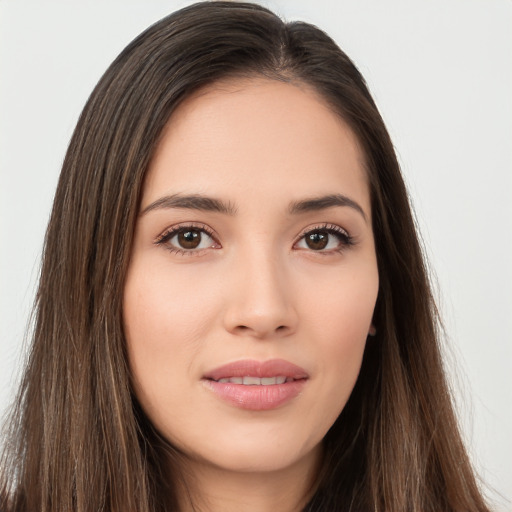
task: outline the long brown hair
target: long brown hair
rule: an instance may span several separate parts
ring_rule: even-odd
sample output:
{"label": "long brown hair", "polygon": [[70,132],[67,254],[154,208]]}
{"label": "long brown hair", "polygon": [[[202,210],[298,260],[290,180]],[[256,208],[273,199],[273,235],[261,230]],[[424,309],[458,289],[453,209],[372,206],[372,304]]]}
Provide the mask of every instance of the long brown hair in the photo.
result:
{"label": "long brown hair", "polygon": [[221,79],[238,76],[256,76],[311,85],[353,129],[364,151],[370,187],[380,286],[374,320],[379,333],[368,341],[360,375],[347,405],[325,438],[325,459],[316,491],[306,511],[391,512],[488,511],[478,488],[458,430],[440,354],[437,314],[407,195],[390,138],[363,79],[352,62],[327,35],[314,26],[301,22],[285,23],[262,6],[234,2],[204,2],[182,9],[150,27],[125,49],[102,77],[84,108],[66,154],[47,231],[35,313],[33,344],[10,425],[11,436],[3,451],[0,490],[2,511],[156,512],[175,507],[176,475],[169,475],[164,459],[178,460],[179,454],[156,434],[132,395],[121,317],[123,287],[145,173],[163,129],[177,105],[197,89]]}

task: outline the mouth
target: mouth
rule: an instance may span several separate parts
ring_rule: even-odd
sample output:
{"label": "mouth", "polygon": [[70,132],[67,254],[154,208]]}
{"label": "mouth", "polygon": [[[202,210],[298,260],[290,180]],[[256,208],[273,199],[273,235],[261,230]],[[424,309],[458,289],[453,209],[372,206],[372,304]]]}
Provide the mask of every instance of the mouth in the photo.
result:
{"label": "mouth", "polygon": [[252,376],[245,376],[241,377],[228,377],[222,378],[216,381],[220,383],[230,383],[248,386],[264,386],[284,384],[286,382],[290,382],[296,380],[292,378],[284,376],[268,377],[263,377],[263,378]]}
{"label": "mouth", "polygon": [[213,392],[216,397],[234,407],[249,410],[260,411],[278,408],[299,396],[307,383],[309,376],[304,369],[285,360],[275,359],[262,362],[251,360],[245,360],[227,364],[206,373],[203,378],[206,387]]}
{"label": "mouth", "polygon": [[246,360],[241,360],[226,364],[209,371],[204,376],[205,379],[212,380],[217,382],[227,379],[233,383],[237,384],[252,385],[270,385],[281,384],[287,381],[304,379],[308,378],[308,373],[302,368],[292,363],[282,359],[271,359],[266,361]]}

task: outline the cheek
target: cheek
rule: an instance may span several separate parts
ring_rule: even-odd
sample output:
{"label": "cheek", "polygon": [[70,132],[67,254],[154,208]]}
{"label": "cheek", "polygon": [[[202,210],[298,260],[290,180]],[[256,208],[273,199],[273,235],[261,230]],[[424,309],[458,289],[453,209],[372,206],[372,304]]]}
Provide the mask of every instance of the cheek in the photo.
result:
{"label": "cheek", "polygon": [[190,373],[194,371],[193,365],[194,357],[212,326],[212,318],[217,317],[214,296],[204,289],[199,294],[196,281],[186,272],[174,272],[170,275],[169,266],[145,264],[143,269],[136,260],[131,264],[125,285],[123,307],[123,317],[129,364],[135,391],[142,405],[148,413],[152,409],[157,410],[163,394],[170,405],[174,398],[168,389],[184,386]]}
{"label": "cheek", "polygon": [[325,408],[333,421],[341,411],[349,397],[358,376],[372,318],[378,291],[378,274],[375,266],[368,265],[360,272],[346,273],[338,279],[324,280],[323,290],[309,296],[303,310],[308,312],[310,337],[316,339],[315,356],[319,364],[318,375],[324,390]]}
{"label": "cheek", "polygon": [[[361,339],[366,339],[372,319],[378,292],[379,280],[376,265],[361,264],[360,266],[353,265],[337,273],[332,272],[325,276],[317,276],[314,282],[304,283],[303,289],[311,291],[303,296],[303,302],[301,309],[311,320],[311,325],[320,330],[324,330],[326,337],[334,346],[341,350],[346,343],[350,345],[352,340],[357,346]],[[338,339],[340,343],[336,343]],[[341,343],[343,339],[345,343]]]}
{"label": "cheek", "polygon": [[127,338],[135,344],[152,345],[156,351],[172,348],[173,353],[176,348],[185,347],[190,351],[190,344],[196,343],[203,333],[215,309],[215,293],[201,285],[200,279],[186,271],[172,271],[170,265],[153,265],[147,264],[141,269],[136,261],[130,269],[125,286],[123,310],[124,322]]}

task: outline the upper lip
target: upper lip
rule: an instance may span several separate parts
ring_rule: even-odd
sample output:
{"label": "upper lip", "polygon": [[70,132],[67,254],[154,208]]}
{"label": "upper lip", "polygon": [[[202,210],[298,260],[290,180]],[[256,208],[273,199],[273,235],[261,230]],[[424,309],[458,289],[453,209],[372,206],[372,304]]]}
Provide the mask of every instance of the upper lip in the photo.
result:
{"label": "upper lip", "polygon": [[224,378],[251,376],[263,378],[268,377],[283,376],[287,378],[296,380],[308,378],[308,373],[302,368],[294,364],[282,359],[271,359],[266,361],[246,360],[240,360],[223,365],[205,373],[204,378],[217,381]]}

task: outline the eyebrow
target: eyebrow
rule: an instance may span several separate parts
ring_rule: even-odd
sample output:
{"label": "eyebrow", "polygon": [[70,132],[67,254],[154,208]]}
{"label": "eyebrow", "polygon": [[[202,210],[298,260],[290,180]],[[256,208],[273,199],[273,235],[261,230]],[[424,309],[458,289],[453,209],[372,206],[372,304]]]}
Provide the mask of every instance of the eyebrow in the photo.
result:
{"label": "eyebrow", "polygon": [[[190,209],[216,212],[233,216],[237,213],[237,209],[232,203],[199,194],[184,195],[180,194],[173,194],[158,199],[142,210],[141,216],[151,211],[159,209]],[[289,213],[293,215],[309,212],[322,210],[334,207],[350,207],[356,211],[367,221],[366,215],[363,209],[357,202],[342,194],[333,194],[324,196],[309,198],[292,202],[289,207]]]}
{"label": "eyebrow", "polygon": [[314,211],[317,211],[333,207],[349,207],[357,211],[367,223],[367,217],[362,207],[357,202],[342,194],[332,194],[324,196],[309,198],[291,203],[289,210],[291,214],[296,214]]}
{"label": "eyebrow", "polygon": [[233,204],[214,198],[209,197],[199,194],[186,195],[178,194],[174,194],[169,196],[165,196],[155,201],[146,207],[141,213],[141,216],[151,211],[158,209],[171,209],[175,208],[180,209],[191,209],[216,212],[231,215],[235,215],[237,210]]}

